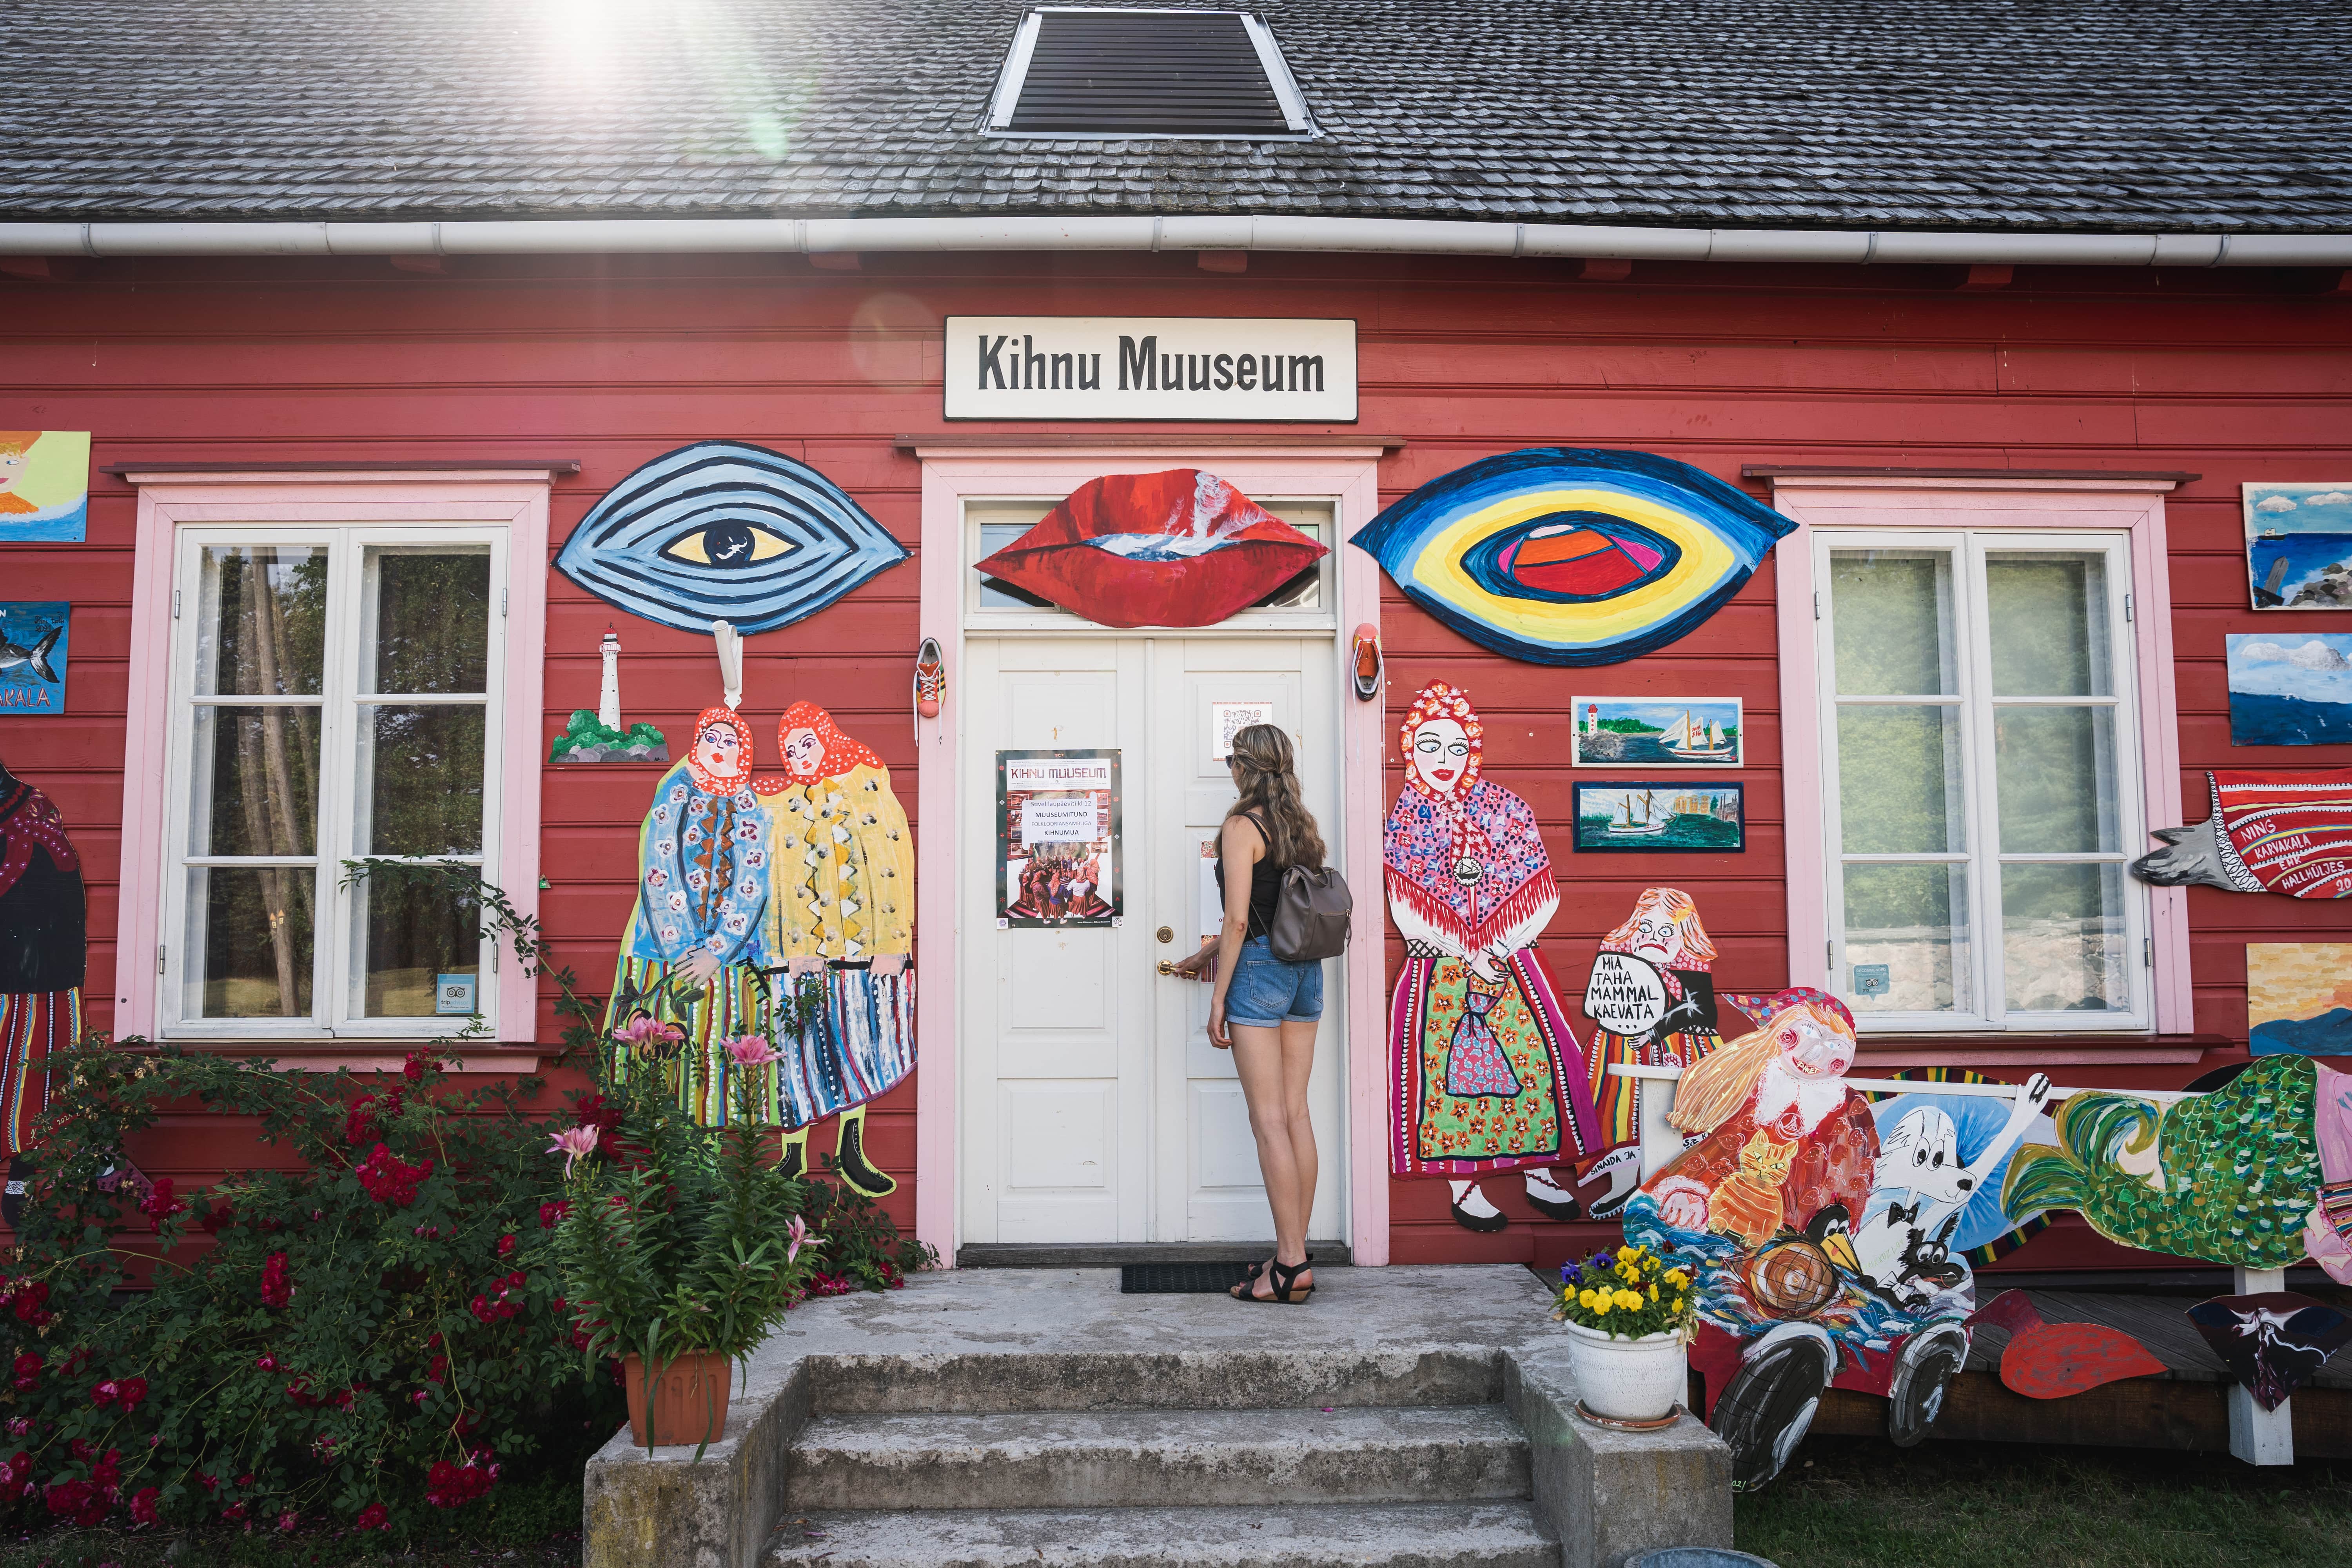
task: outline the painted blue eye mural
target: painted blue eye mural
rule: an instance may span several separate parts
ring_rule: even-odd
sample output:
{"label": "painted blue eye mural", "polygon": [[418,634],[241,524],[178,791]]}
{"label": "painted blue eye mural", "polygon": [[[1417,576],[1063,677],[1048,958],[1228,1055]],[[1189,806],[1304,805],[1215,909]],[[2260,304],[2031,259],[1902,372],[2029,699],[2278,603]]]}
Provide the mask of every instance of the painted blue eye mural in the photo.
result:
{"label": "painted blue eye mural", "polygon": [[740,442],[709,441],[677,449],[639,468],[607,493],[574,530],[555,564],[580,587],[625,611],[679,629],[704,633],[723,618],[746,634],[769,630],[811,616],[909,556],[846,492],[814,469],[780,454]]}
{"label": "painted blue eye mural", "polygon": [[1411,599],[1462,635],[1507,656],[1535,663],[1583,666],[1621,662],[1666,646],[1695,629],[1734,595],[1794,522],[1696,468],[1647,453],[1539,447],[1483,459],[1433,479],[1389,507],[1353,536]]}

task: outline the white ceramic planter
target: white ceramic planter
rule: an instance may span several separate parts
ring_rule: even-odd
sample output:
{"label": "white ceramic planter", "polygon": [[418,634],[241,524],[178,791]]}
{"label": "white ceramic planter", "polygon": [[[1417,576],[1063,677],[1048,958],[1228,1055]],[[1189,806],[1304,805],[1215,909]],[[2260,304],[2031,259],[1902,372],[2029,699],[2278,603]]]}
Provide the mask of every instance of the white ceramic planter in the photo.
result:
{"label": "white ceramic planter", "polygon": [[1686,1394],[1687,1373],[1686,1342],[1679,1332],[1667,1331],[1634,1338],[1618,1337],[1570,1321],[1561,1324],[1569,1338],[1570,1359],[1581,1401],[1592,1414],[1622,1420],[1652,1420],[1664,1418]]}

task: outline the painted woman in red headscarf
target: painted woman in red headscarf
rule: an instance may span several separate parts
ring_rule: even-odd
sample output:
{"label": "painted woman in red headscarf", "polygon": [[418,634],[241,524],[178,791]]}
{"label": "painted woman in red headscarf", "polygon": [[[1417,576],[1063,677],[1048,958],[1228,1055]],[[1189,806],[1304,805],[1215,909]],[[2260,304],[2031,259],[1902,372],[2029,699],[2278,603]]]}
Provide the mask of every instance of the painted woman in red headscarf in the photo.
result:
{"label": "painted woman in red headscarf", "polygon": [[688,758],[661,779],[640,836],[638,896],[622,942],[620,969],[607,1028],[640,1012],[668,1023],[683,1019],[687,1037],[677,1055],[677,1089],[683,1107],[706,1124],[727,1120],[723,1040],[761,1030],[765,999],[759,970],[765,959],[762,927],[771,890],[771,815],[751,794],[751,729],[731,707],[707,708],[696,721]]}
{"label": "painted woman in red headscarf", "polygon": [[1509,788],[1480,777],[1483,726],[1465,695],[1440,681],[1422,690],[1399,731],[1407,775],[1383,831],[1390,912],[1408,948],[1391,1009],[1392,1081],[1397,1094],[1391,1159],[1394,1175],[1450,1175],[1455,1221],[1475,1231],[1502,1230],[1507,1219],[1477,1188],[1478,1174],[1525,1167],[1531,1196],[1565,1206],[1569,1197],[1546,1173],[1598,1147],[1585,1063],[1534,948],[1559,898],[1533,810]]}
{"label": "painted woman in red headscarf", "polygon": [[912,951],[914,874],[911,833],[882,762],[868,747],[845,734],[823,707],[801,700],[785,710],[777,731],[785,774],[757,779],[754,795],[775,824],[772,870],[764,940],[772,963],[784,965],[778,998],[778,1016],[790,1018],[823,992],[823,1008],[797,1030],[777,1029],[778,1062],[767,1109],[788,1133],[782,1156],[787,1169],[805,1163],[805,1129],[826,1115],[842,1114],[836,1159],[843,1180],[873,1196],[887,1194],[897,1184],[870,1161],[864,1147],[864,1106],[902,1080],[914,1060]]}

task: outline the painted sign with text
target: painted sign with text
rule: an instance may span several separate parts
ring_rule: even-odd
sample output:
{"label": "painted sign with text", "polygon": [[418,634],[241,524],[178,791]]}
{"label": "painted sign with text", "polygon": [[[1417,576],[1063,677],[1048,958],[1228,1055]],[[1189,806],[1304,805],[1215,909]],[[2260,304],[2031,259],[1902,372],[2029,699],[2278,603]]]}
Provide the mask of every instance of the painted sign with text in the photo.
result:
{"label": "painted sign with text", "polygon": [[1354,422],[1357,416],[1356,322],[1346,319],[992,317],[950,316],[944,324],[945,417],[951,419],[1179,420]]}

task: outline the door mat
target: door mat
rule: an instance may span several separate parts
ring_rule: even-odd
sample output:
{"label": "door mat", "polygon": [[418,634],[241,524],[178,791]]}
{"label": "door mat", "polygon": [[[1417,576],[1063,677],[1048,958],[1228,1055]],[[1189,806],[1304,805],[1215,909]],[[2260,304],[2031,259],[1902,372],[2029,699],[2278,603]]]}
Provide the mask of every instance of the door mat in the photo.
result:
{"label": "door mat", "polygon": [[1222,1293],[1248,1277],[1253,1260],[1239,1261],[1128,1264],[1121,1267],[1121,1293]]}

